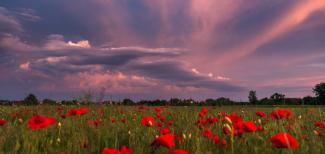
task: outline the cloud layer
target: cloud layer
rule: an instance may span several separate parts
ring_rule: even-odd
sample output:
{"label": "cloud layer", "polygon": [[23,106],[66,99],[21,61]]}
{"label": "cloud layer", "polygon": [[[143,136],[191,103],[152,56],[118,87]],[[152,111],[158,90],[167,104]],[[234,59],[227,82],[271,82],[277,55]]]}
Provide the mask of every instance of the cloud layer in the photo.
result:
{"label": "cloud layer", "polygon": [[276,2],[270,0],[264,1],[252,0],[250,5],[246,5],[245,1],[173,0],[154,1],[144,0],[135,1],[129,0],[120,1],[114,0],[104,1],[100,0],[82,1],[77,4],[71,1],[58,0],[53,2],[32,0],[27,2],[23,1],[6,1],[0,8],[0,71],[4,73],[0,77],[0,89],[3,99],[18,99],[30,92],[36,93],[42,97],[59,98],[71,98],[88,89],[96,91],[104,88],[107,96],[118,98],[129,97],[139,99],[147,99],[178,97],[185,97],[200,98],[226,96],[235,99],[246,99],[248,90],[253,89],[258,91],[260,97],[268,96],[275,92],[282,92],[291,97],[310,95],[312,87],[325,79],[324,66],[324,54],[325,2],[321,0],[309,0],[297,1],[289,0]]}

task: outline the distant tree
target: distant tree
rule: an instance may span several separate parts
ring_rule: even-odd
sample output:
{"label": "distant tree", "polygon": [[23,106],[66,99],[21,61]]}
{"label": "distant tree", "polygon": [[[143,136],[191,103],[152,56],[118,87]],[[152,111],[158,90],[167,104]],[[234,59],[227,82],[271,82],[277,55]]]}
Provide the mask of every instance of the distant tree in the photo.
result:
{"label": "distant tree", "polygon": [[314,86],[316,87],[313,88],[313,92],[315,93],[317,100],[319,104],[325,104],[325,83],[323,82],[321,83],[320,83]]}
{"label": "distant tree", "polygon": [[308,105],[315,105],[317,101],[315,97],[308,96],[304,96],[306,97],[303,97],[303,104]]}
{"label": "distant tree", "polygon": [[216,100],[210,98],[205,100],[206,105],[210,105],[213,106],[217,105],[217,104]]}
{"label": "distant tree", "polygon": [[122,102],[123,105],[134,105],[134,102],[130,99],[126,98],[128,99],[124,99]]}
{"label": "distant tree", "polygon": [[56,101],[49,99],[45,99],[41,102],[44,104],[46,104],[55,105],[56,103]]}
{"label": "distant tree", "polygon": [[257,104],[258,100],[256,95],[256,91],[250,91],[249,94],[248,98],[250,103],[253,104]]}
{"label": "distant tree", "polygon": [[275,93],[269,98],[272,100],[277,104],[284,104],[285,102],[285,95],[280,93]]}
{"label": "distant tree", "polygon": [[224,105],[232,105],[235,103],[233,101],[228,98],[222,97],[218,98],[217,97],[216,101],[219,106]]}
{"label": "distant tree", "polygon": [[272,105],[274,102],[270,99],[266,97],[261,99],[260,99],[259,103],[263,105]]}
{"label": "distant tree", "polygon": [[29,94],[29,95],[25,97],[24,102],[24,104],[29,105],[35,105],[39,104],[38,100],[34,94]]}
{"label": "distant tree", "polygon": [[178,98],[171,98],[170,101],[171,104],[174,105],[181,103],[181,100]]}

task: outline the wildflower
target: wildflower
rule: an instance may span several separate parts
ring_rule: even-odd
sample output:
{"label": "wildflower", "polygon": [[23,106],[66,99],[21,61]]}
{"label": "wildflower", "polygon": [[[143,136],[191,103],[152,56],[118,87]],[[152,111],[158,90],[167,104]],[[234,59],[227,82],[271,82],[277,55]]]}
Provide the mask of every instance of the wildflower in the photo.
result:
{"label": "wildflower", "polygon": [[201,110],[201,113],[206,114],[208,111],[209,110],[205,107],[204,106]]}
{"label": "wildflower", "polygon": [[272,137],[271,140],[272,144],[277,148],[287,148],[296,149],[298,147],[298,143],[295,138],[288,133],[285,133],[281,132],[277,134]]}
{"label": "wildflower", "polygon": [[226,116],[230,118],[232,123],[235,123],[243,121],[242,118],[235,113],[233,113],[229,115],[228,116]]}
{"label": "wildflower", "polygon": [[165,135],[165,134],[169,134],[171,132],[169,128],[160,128],[160,134]]}
{"label": "wildflower", "polygon": [[255,124],[253,121],[246,121],[248,122],[244,122],[242,126],[244,131],[247,132],[254,132],[258,129],[257,128]]}
{"label": "wildflower", "polygon": [[271,115],[272,119],[280,119],[287,118],[291,118],[293,114],[291,110],[285,109],[279,109],[272,111]]}
{"label": "wildflower", "polygon": [[315,127],[324,128],[325,128],[325,122],[315,122],[314,125]]}
{"label": "wildflower", "polygon": [[2,119],[0,119],[0,126],[2,126],[6,124],[8,122],[6,120]]}
{"label": "wildflower", "polygon": [[157,107],[153,110],[156,110],[154,111],[158,113],[161,112],[161,108],[159,107]]}
{"label": "wildflower", "polygon": [[55,123],[57,121],[54,118],[42,116],[43,115],[38,115],[34,116],[28,120],[28,127],[31,129],[35,130],[39,129],[46,128],[51,125]]}
{"label": "wildflower", "polygon": [[153,147],[153,145],[158,146],[162,146],[167,148],[171,148],[175,146],[174,139],[174,135],[170,134],[165,134],[167,135],[160,136],[154,140],[151,144]]}
{"label": "wildflower", "polygon": [[114,117],[110,117],[109,120],[113,123],[115,123],[115,118]]}
{"label": "wildflower", "polygon": [[82,108],[76,109],[74,108],[69,110],[69,111],[66,116],[74,116],[83,115],[87,113],[88,113],[88,108],[84,107],[80,107]]}
{"label": "wildflower", "polygon": [[141,120],[141,124],[148,127],[154,125],[154,118],[150,116],[144,116]]}
{"label": "wildflower", "polygon": [[208,137],[212,137],[213,135],[212,131],[210,129],[206,128],[204,130],[203,136]]}
{"label": "wildflower", "polygon": [[123,117],[121,120],[122,123],[125,123],[126,121],[125,117],[124,119]]}
{"label": "wildflower", "polygon": [[263,112],[259,112],[261,111],[255,113],[255,114],[260,117],[265,117],[267,115]]}
{"label": "wildflower", "polygon": [[222,139],[220,142],[221,145],[225,147],[227,146],[227,143],[225,139]]}
{"label": "wildflower", "polygon": [[109,148],[105,147],[101,152],[101,154],[120,154],[119,150],[113,148]]}
{"label": "wildflower", "polygon": [[120,154],[132,154],[133,153],[131,149],[125,146],[122,146],[120,149]]}
{"label": "wildflower", "polygon": [[219,136],[215,136],[211,137],[211,140],[215,142],[215,144],[218,144],[219,142]]}

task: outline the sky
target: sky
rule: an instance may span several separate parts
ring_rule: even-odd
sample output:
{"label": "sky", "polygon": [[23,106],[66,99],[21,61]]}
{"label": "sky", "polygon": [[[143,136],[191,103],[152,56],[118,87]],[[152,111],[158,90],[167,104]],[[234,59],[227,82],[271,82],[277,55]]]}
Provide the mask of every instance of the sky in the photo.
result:
{"label": "sky", "polygon": [[137,100],[144,99],[168,99],[172,97],[189,98],[203,100],[207,98],[228,97],[234,100],[247,100],[249,90],[256,90],[258,98],[268,97],[276,92],[284,93],[288,97],[302,97],[308,95],[313,96],[312,89],[316,83],[325,82],[325,0],[283,0],[279,1],[269,0],[156,0],[57,0],[53,1],[35,0],[0,0],[0,99],[21,99],[31,92],[40,98],[63,99],[69,99],[78,97],[89,91],[95,96],[103,95],[110,99],[118,99],[129,98]]}

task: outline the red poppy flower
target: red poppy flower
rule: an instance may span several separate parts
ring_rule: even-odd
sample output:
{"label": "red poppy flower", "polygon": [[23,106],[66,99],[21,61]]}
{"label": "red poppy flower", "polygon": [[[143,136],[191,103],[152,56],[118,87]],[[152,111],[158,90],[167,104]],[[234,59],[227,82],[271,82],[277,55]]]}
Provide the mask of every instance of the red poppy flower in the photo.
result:
{"label": "red poppy flower", "polygon": [[171,126],[174,122],[173,120],[169,120],[167,123],[167,126]]}
{"label": "red poppy flower", "polygon": [[161,116],[160,119],[161,122],[165,122],[166,120],[166,118]]}
{"label": "red poppy flower", "polygon": [[166,134],[170,134],[170,132],[171,132],[169,128],[160,128],[160,134],[165,135]]}
{"label": "red poppy flower", "polygon": [[102,123],[103,122],[99,119],[97,120],[89,120],[88,123],[89,125],[93,125],[97,127],[101,125]]}
{"label": "red poppy flower", "polygon": [[124,119],[123,117],[121,120],[122,123],[125,123],[126,121],[125,117]]}
{"label": "red poppy flower", "polygon": [[122,146],[120,150],[120,153],[123,154],[132,154],[133,153],[131,149],[125,146]]}
{"label": "red poppy flower", "polygon": [[206,126],[209,124],[207,120],[203,119],[201,119],[196,122],[196,126],[202,127],[201,126],[201,125]]}
{"label": "red poppy flower", "polygon": [[224,134],[229,135],[230,134],[230,130],[226,127],[223,127],[222,129]]}
{"label": "red poppy flower", "polygon": [[144,116],[141,120],[141,124],[148,127],[154,125],[154,121],[155,121],[153,117],[149,116]]}
{"label": "red poppy flower", "polygon": [[109,148],[105,147],[101,152],[101,154],[120,154],[120,151],[116,149],[112,148]]}
{"label": "red poppy flower", "polygon": [[209,110],[205,107],[204,106],[201,110],[201,113],[206,114],[208,111]]}
{"label": "red poppy flower", "polygon": [[212,139],[211,140],[215,142],[215,144],[219,144],[219,136],[214,136],[210,138]]}
{"label": "red poppy flower", "polygon": [[189,152],[185,150],[180,149],[176,149],[174,150],[169,154],[189,154]]}
{"label": "red poppy flower", "polygon": [[153,110],[156,110],[154,111],[158,113],[161,112],[161,108],[157,107]]}
{"label": "red poppy flower", "polygon": [[43,115],[38,115],[34,116],[28,120],[28,127],[31,129],[35,130],[43,128],[46,128],[51,125],[55,123],[57,121],[54,118],[42,116]]}
{"label": "red poppy flower", "polygon": [[227,116],[231,119],[231,120],[233,123],[237,123],[243,121],[242,118],[235,113],[233,113]]}
{"label": "red poppy flower", "polygon": [[120,150],[120,151],[116,149],[112,148],[105,147],[102,151],[101,154],[131,154],[133,153],[132,150],[125,146],[122,146]]}
{"label": "red poppy flower", "polygon": [[206,115],[205,114],[201,112],[197,115],[202,118]]}
{"label": "red poppy flower", "polygon": [[0,119],[0,126],[2,126],[6,124],[8,122],[6,120],[2,119]]}
{"label": "red poppy flower", "polygon": [[[315,127],[324,128],[325,128],[325,122],[315,122],[314,125]],[[0,123],[0,125],[1,125],[1,124]]]}
{"label": "red poppy flower", "polygon": [[279,109],[272,111],[271,115],[272,119],[280,119],[287,118],[291,118],[293,114],[291,110],[285,109]]}
{"label": "red poppy flower", "polygon": [[211,124],[216,123],[218,120],[218,118],[208,117],[210,118],[207,118],[208,123]]}
{"label": "red poppy flower", "polygon": [[76,109],[74,108],[69,110],[69,113],[68,111],[67,116],[72,116],[83,115],[87,113],[88,113],[88,108],[82,107],[78,109]]}
{"label": "red poppy flower", "polygon": [[255,114],[260,117],[265,117],[267,115],[263,112],[256,112]]}
{"label": "red poppy flower", "polygon": [[167,148],[171,148],[175,146],[174,139],[174,135],[170,134],[165,134],[167,135],[160,136],[154,140],[151,144],[153,147],[153,145],[158,146],[162,146]]}
{"label": "red poppy flower", "polygon": [[212,137],[213,135],[212,131],[210,129],[206,128],[204,130],[203,136],[208,137]]}
{"label": "red poppy flower", "polygon": [[248,122],[244,122],[242,126],[242,128],[243,128],[245,132],[254,132],[258,129],[257,128],[254,122],[252,121],[246,121]]}
{"label": "red poppy flower", "polygon": [[86,114],[87,112],[88,114],[88,108],[84,107],[81,107],[79,110],[79,114],[82,115]]}
{"label": "red poppy flower", "polygon": [[227,141],[224,139],[223,138],[220,142],[221,145],[225,147],[227,146]]}
{"label": "red poppy flower", "polygon": [[68,152],[64,151],[62,151],[57,154],[68,154]]}
{"label": "red poppy flower", "polygon": [[279,133],[272,137],[271,140],[272,144],[277,148],[287,148],[296,149],[298,147],[298,143],[295,138],[288,133],[284,133],[282,132],[280,133]]}
{"label": "red poppy flower", "polygon": [[109,119],[113,124],[115,122],[115,118],[114,117],[110,117]]}
{"label": "red poppy flower", "polygon": [[157,122],[156,125],[158,127],[162,127],[163,123],[161,122]]}
{"label": "red poppy flower", "polygon": [[264,127],[262,126],[258,126],[257,129],[259,131],[263,131],[264,129]]}

